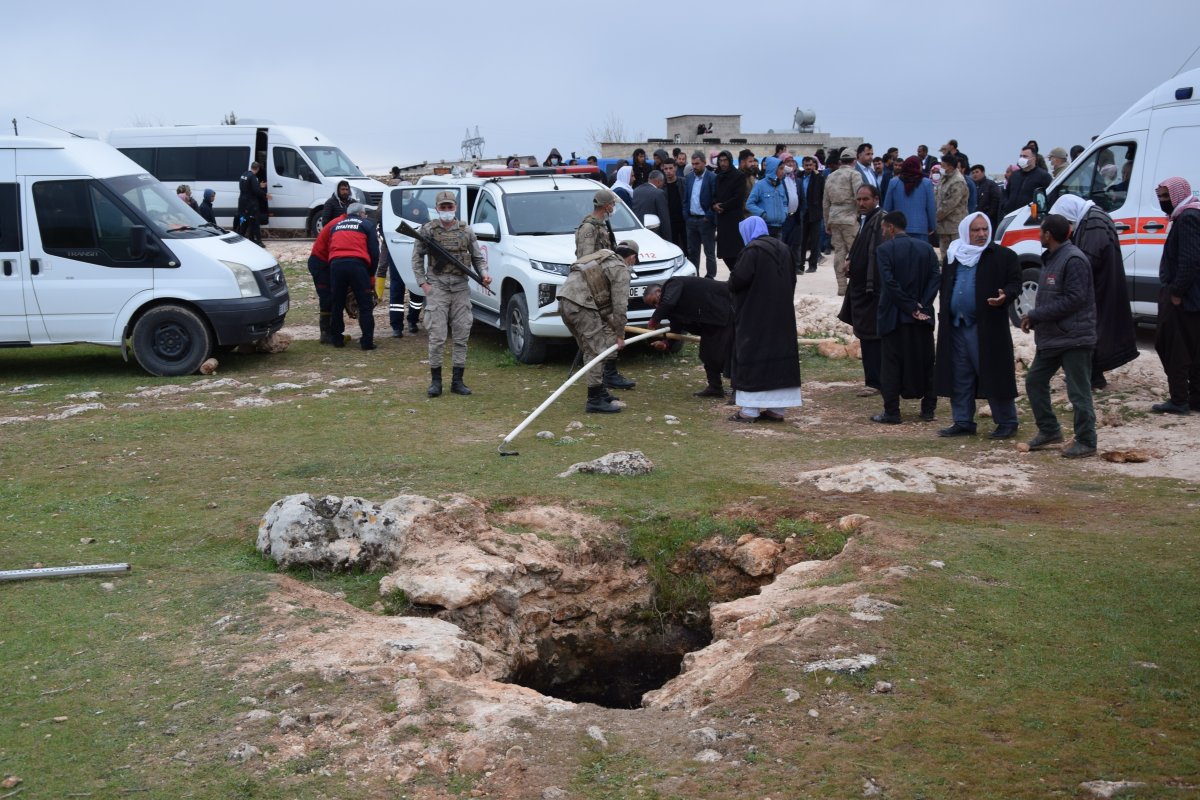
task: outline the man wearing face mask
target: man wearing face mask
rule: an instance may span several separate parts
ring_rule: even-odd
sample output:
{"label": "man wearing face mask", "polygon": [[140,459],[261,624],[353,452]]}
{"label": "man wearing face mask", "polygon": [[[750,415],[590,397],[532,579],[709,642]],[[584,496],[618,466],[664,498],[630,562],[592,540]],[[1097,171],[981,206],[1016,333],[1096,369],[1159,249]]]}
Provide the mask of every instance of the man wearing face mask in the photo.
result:
{"label": "man wearing face mask", "polygon": [[1169,396],[1167,401],[1151,406],[1154,412],[1186,415],[1193,411],[1200,412],[1200,201],[1193,194],[1189,183],[1181,177],[1171,177],[1155,187],[1160,206],[1169,217],[1168,236],[1163,248],[1159,271],[1160,289],[1155,347],[1167,376]]}
{"label": "man wearing face mask", "polygon": [[618,199],[615,193],[607,189],[599,189],[593,196],[593,212],[586,216],[575,231],[576,260],[602,249],[613,250],[617,244],[609,220],[613,213]]}
{"label": "man wearing face mask", "polygon": [[552,148],[547,158],[543,164],[544,167],[556,167],[562,165],[562,160],[561,155],[556,148]]}
{"label": "man wearing face mask", "polygon": [[794,270],[799,274],[804,270],[803,251],[803,242],[805,207],[805,199],[800,178],[797,172],[796,160],[790,153],[783,158],[783,186],[787,200],[786,211],[787,215],[780,236],[791,252]]}
{"label": "man wearing face mask", "polygon": [[1037,154],[1031,147],[1027,146],[1021,150],[1017,163],[1018,169],[1008,178],[1001,215],[1003,216],[1020,207],[1027,206],[1034,201],[1038,191],[1046,189],[1052,180],[1050,174],[1044,169],[1038,167],[1036,162]]}
{"label": "man wearing face mask", "polygon": [[[413,272],[426,298],[426,322],[429,333],[429,357],[431,372],[431,383],[427,391],[429,397],[441,396],[442,390],[442,368],[444,349],[448,333],[453,335],[452,367],[453,371],[451,392],[461,395],[470,395],[471,391],[463,381],[469,334],[473,322],[467,277],[459,267],[434,255],[420,238],[413,245],[412,264]],[[491,283],[486,260],[483,256],[475,234],[457,215],[456,193],[442,190],[436,197],[437,218],[422,225],[420,231],[423,236],[436,242],[463,264],[472,263],[479,274],[485,287]],[[427,270],[426,261],[428,254],[430,263]]]}

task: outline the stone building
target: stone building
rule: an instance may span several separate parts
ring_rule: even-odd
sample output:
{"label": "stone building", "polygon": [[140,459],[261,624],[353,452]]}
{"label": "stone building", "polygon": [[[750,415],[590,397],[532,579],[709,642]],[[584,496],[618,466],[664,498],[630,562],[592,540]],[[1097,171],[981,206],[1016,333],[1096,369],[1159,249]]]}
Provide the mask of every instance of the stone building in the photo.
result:
{"label": "stone building", "polygon": [[786,144],[792,153],[810,154],[822,148],[857,147],[864,140],[860,137],[842,137],[812,130],[813,115],[804,116],[798,109],[793,126],[787,130],[762,133],[746,133],[741,131],[741,114],[717,115],[686,114],[666,118],[666,138],[650,138],[643,142],[601,142],[601,158],[629,158],[635,148],[642,147],[649,154],[660,147],[670,150],[678,146],[688,153],[698,149],[708,153],[714,150],[728,149],[736,156],[738,149],[749,148],[760,158],[771,155],[776,144]]}

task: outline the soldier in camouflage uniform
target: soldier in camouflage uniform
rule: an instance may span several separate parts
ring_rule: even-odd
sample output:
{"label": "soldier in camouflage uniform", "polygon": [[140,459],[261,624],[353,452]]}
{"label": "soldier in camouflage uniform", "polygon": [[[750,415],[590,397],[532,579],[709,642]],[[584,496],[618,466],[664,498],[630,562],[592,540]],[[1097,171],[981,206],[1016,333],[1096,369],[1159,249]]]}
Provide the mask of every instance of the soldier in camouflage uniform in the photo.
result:
{"label": "soldier in camouflage uniform", "polygon": [[616,240],[608,220],[615,211],[615,205],[618,199],[615,193],[607,189],[600,189],[595,194],[593,200],[594,211],[586,217],[577,228],[575,234],[577,260],[603,249],[614,250],[616,246]]}
{"label": "soldier in camouflage uniform", "polygon": [[[631,239],[617,243],[615,250],[602,249],[584,257],[571,266],[570,274],[557,295],[563,320],[579,345],[585,364],[615,343],[619,349],[623,348],[629,296],[630,269],[638,260],[638,244]],[[621,410],[606,391],[602,368],[597,364],[588,373],[588,398],[584,411],[591,413],[615,413]]]}
{"label": "soldier in camouflage uniform", "polygon": [[[473,320],[469,295],[468,279],[461,269],[448,262],[438,261],[420,239],[413,242],[412,269],[426,297],[426,323],[429,333],[429,356],[431,371],[431,383],[427,391],[428,397],[438,397],[442,392],[442,368],[444,348],[448,331],[453,335],[451,392],[470,396],[471,390],[463,383],[468,339]],[[491,279],[475,233],[457,217],[455,192],[443,191],[436,196],[437,218],[422,225],[420,231],[423,236],[435,241],[464,264],[472,263],[480,275],[484,286],[490,285]],[[430,263],[428,271],[425,264],[428,253]]]}

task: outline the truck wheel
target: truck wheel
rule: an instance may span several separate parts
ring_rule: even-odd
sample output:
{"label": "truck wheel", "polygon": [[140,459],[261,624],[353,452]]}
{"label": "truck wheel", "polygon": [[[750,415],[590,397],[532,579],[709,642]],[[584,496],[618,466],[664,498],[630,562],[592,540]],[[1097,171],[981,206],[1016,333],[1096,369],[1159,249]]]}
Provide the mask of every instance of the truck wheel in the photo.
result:
{"label": "truck wheel", "polygon": [[526,364],[536,364],[544,362],[546,355],[546,341],[530,333],[528,307],[524,294],[519,292],[510,296],[505,307],[505,318],[508,347],[517,360]]}
{"label": "truck wheel", "polygon": [[322,215],[322,209],[317,209],[310,213],[306,227],[308,236],[315,238],[319,235],[323,226]]}
{"label": "truck wheel", "polygon": [[1032,267],[1025,267],[1022,272],[1021,291],[1014,303],[1009,306],[1010,320],[1014,326],[1020,327],[1021,317],[1035,306],[1040,270]]}
{"label": "truck wheel", "polygon": [[212,337],[203,319],[190,309],[172,305],[165,305],[150,309],[139,318],[132,331],[132,347],[135,358],[145,371],[156,376],[180,376],[195,373],[212,349]]}

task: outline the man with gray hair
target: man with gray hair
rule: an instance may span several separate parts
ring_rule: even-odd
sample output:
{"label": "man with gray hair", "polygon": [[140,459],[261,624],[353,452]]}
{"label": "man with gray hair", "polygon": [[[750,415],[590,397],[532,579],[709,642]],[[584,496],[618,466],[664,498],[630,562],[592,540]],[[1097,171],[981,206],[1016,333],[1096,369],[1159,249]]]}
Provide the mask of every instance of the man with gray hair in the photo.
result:
{"label": "man with gray hair", "polygon": [[632,210],[638,218],[644,224],[646,215],[652,213],[658,217],[659,223],[656,233],[662,238],[668,241],[672,241],[672,233],[668,202],[666,195],[662,188],[664,184],[664,175],[661,170],[655,169],[649,173],[647,182],[634,188],[633,195]]}
{"label": "man with gray hair", "polygon": [[329,244],[330,289],[332,297],[330,328],[330,343],[335,347],[345,347],[343,311],[348,290],[353,293],[358,305],[358,319],[361,332],[360,346],[364,350],[377,349],[373,339],[374,333],[372,279],[379,260],[378,234],[373,223],[366,219],[366,207],[355,201],[347,207],[346,215],[334,224]]}

